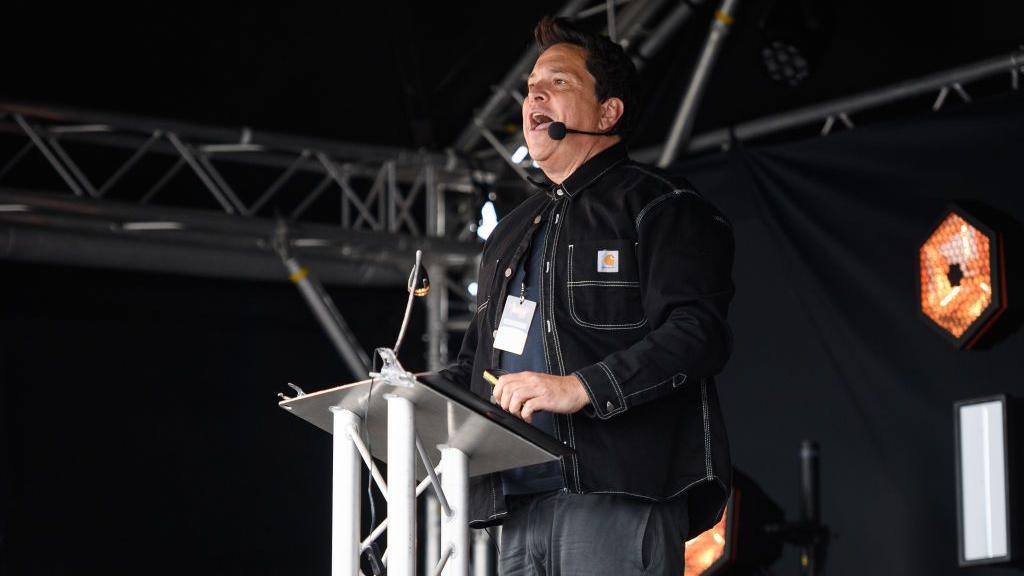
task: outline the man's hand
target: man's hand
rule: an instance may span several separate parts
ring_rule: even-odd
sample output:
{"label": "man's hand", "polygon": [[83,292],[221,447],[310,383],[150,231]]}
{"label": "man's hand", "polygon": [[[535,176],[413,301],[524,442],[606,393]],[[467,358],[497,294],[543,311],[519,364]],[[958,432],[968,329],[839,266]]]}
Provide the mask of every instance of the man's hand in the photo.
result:
{"label": "man's hand", "polygon": [[531,423],[533,412],[540,410],[554,413],[567,414],[576,412],[591,402],[582,384],[575,375],[559,376],[536,372],[524,371],[500,376],[492,394],[504,410]]}

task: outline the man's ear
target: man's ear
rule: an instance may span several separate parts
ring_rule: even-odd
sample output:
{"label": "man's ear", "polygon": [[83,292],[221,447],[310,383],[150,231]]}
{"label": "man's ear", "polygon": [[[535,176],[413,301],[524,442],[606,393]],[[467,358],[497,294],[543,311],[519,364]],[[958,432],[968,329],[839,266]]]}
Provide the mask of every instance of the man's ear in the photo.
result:
{"label": "man's ear", "polygon": [[616,97],[610,97],[601,103],[601,118],[599,124],[600,131],[605,132],[610,131],[621,119],[624,113],[624,104],[622,100]]}

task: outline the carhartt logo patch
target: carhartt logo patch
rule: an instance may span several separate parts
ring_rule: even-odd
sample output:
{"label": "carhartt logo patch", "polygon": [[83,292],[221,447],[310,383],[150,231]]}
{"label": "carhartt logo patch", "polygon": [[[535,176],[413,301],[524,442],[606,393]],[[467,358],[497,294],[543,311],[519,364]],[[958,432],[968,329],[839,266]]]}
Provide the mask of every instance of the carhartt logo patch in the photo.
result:
{"label": "carhartt logo patch", "polygon": [[619,254],[617,250],[599,250],[597,254],[597,271],[600,273],[615,273],[619,272]]}

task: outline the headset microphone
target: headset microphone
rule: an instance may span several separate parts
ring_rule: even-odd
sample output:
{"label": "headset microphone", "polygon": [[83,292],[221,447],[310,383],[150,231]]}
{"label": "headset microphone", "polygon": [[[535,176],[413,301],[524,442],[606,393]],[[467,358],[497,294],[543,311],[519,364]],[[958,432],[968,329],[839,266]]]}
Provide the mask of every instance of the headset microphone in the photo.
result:
{"label": "headset microphone", "polygon": [[549,126],[547,130],[549,137],[553,140],[563,140],[569,133],[600,136],[611,136],[616,135],[612,132],[592,132],[573,129],[569,128],[562,122],[552,122]]}

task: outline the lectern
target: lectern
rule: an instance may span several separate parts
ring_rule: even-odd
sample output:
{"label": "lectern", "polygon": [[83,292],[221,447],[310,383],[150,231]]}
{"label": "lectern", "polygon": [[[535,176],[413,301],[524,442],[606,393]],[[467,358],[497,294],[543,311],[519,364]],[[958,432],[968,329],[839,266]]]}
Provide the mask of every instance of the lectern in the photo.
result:
{"label": "lectern", "polygon": [[[432,374],[413,374],[405,371],[388,348],[377,349],[384,362],[380,372],[370,373],[371,379],[284,399],[278,405],[333,435],[332,534],[332,576],[356,576],[359,572],[359,554],[387,529],[386,565],[389,576],[413,576],[415,572],[415,498],[431,484],[436,489],[443,511],[440,560],[432,573],[448,576],[467,576],[469,571],[468,480],[473,476],[555,460],[572,451],[548,435],[463,388]],[[386,496],[389,515],[360,542],[360,461],[369,468],[374,481]],[[374,464],[374,457],[388,463],[386,482]]]}

